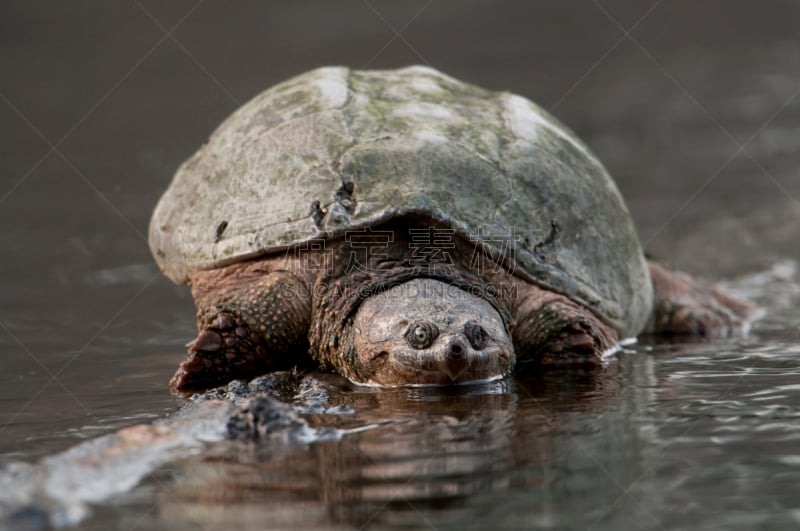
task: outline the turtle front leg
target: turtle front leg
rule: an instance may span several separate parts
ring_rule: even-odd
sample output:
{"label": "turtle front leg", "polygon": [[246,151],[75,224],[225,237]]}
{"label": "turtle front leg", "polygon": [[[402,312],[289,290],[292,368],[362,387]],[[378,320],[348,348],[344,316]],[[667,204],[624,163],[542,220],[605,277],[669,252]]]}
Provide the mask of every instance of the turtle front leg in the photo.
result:
{"label": "turtle front leg", "polygon": [[757,309],[749,304],[724,294],[707,282],[684,273],[668,269],[665,265],[651,260],[648,263],[654,291],[654,306],[653,313],[645,328],[645,333],[664,334],[684,334],[702,337],[725,337],[741,333],[745,330],[750,321],[757,316]]}
{"label": "turtle front leg", "polygon": [[249,378],[272,371],[288,369],[308,362],[308,329],[310,324],[311,300],[307,282],[299,272],[293,272],[291,264],[284,260],[264,260],[231,265],[222,269],[197,272],[191,279],[192,292],[198,309],[198,337],[188,344],[189,356],[180,366],[170,382],[170,389],[177,394],[188,394],[220,385],[237,378]]}
{"label": "turtle front leg", "polygon": [[513,320],[510,326],[518,362],[523,364],[527,362],[544,365],[576,364],[581,365],[598,365],[602,363],[603,355],[618,347],[618,335],[616,331],[602,322],[588,309],[564,296],[530,284],[520,282],[516,287],[517,296],[513,308]]}

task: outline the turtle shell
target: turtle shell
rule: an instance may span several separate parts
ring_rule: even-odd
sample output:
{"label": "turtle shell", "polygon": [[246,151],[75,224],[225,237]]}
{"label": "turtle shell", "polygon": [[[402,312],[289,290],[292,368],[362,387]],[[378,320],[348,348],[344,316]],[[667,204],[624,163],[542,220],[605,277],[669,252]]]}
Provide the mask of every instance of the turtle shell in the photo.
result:
{"label": "turtle shell", "polygon": [[428,67],[414,66],[396,70],[357,71],[342,67],[318,68],[263,91],[225,120],[202,147],[178,169],[175,177],[154,211],[149,230],[150,247],[163,272],[175,282],[186,282],[194,271],[218,267],[322,238],[337,238],[349,230],[360,230],[406,214],[420,214],[447,225],[506,263],[520,277],[558,291],[586,305],[625,335],[637,334],[650,314],[652,291],[646,263],[630,216],[616,186],[600,162],[575,135],[537,105],[518,95],[487,90],[457,80]]}

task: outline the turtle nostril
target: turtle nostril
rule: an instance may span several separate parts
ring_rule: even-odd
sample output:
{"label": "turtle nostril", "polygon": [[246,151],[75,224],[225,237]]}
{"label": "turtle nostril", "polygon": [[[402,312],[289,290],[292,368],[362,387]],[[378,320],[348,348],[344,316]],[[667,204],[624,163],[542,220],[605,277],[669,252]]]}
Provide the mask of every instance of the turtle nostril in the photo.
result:
{"label": "turtle nostril", "polygon": [[460,339],[453,339],[448,346],[446,357],[441,366],[442,371],[450,377],[451,381],[455,381],[467,368],[470,364],[467,353],[467,347]]}
{"label": "turtle nostril", "polygon": [[454,356],[459,356],[463,353],[464,349],[464,347],[459,343],[461,342],[453,342],[450,346],[450,354]]}

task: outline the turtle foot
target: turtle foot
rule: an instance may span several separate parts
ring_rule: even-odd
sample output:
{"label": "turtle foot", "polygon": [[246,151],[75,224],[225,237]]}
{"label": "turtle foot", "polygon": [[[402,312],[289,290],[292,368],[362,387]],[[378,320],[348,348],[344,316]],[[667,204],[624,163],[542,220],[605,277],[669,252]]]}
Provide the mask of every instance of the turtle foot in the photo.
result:
{"label": "turtle foot", "polygon": [[518,359],[524,363],[533,363],[539,365],[558,365],[599,366],[603,364],[605,354],[612,350],[618,343],[618,336],[616,332],[593,315],[591,311],[561,295],[531,287],[524,303],[520,307],[514,333]]}
{"label": "turtle foot", "polygon": [[192,291],[198,310],[198,337],[188,345],[189,357],[180,366],[170,382],[172,393],[186,395],[221,385],[235,379],[248,379],[270,372],[304,364],[309,361],[307,336],[311,311],[310,292],[304,288],[304,280],[291,272],[299,267],[280,257],[233,264],[224,268],[197,272],[191,278]]}
{"label": "turtle foot", "polygon": [[220,312],[214,326],[200,331],[196,339],[187,344],[189,356],[179,367],[170,382],[170,389],[174,394],[187,395],[223,384],[233,379],[248,378],[279,368],[270,366],[270,362],[260,336],[251,332],[247,326],[238,326],[232,317]]}
{"label": "turtle foot", "polygon": [[537,357],[540,363],[546,365],[577,365],[598,366],[603,364],[603,355],[615,347],[617,343],[617,334],[596,319],[589,319],[582,312],[571,306],[555,303],[549,305],[553,317],[550,329],[557,332],[551,334],[550,338],[540,347]]}
{"label": "turtle foot", "polygon": [[692,335],[700,338],[728,337],[744,333],[758,312],[754,306],[723,293],[709,283],[681,272],[668,270],[664,265],[650,261],[649,266],[655,294],[654,311],[645,331],[649,333],[658,334]]}

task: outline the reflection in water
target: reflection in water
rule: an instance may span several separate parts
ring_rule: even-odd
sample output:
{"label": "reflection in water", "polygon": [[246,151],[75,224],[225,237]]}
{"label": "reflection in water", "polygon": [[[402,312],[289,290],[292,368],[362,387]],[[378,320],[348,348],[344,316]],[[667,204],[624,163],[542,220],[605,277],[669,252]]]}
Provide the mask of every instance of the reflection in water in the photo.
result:
{"label": "reflection in water", "polygon": [[[800,439],[800,351],[786,326],[777,337],[775,321],[789,308],[774,304],[751,338],[729,343],[642,344],[620,356],[619,363],[600,373],[531,372],[489,386],[446,389],[382,390],[356,388],[334,377],[324,377],[311,402],[300,393],[294,402],[313,426],[347,428],[378,424],[374,429],[300,447],[253,444],[218,445],[204,455],[176,463],[150,478],[127,502],[121,499],[115,519],[148,528],[335,529],[365,528],[508,529],[533,528],[601,529],[704,528],[788,528],[800,521],[800,454],[797,450]],[[762,286],[764,295],[788,283],[779,275]],[[141,506],[142,496],[159,508],[147,513]],[[108,515],[88,521],[89,526],[108,521]],[[746,290],[753,278],[740,283]]]}
{"label": "reflection in water", "polygon": [[[174,487],[160,498],[160,518],[174,526],[178,522],[250,528],[311,528],[348,526],[463,528],[465,524],[513,528],[553,518],[556,505],[579,502],[612,486],[610,477],[630,473],[630,463],[606,449],[597,454],[596,433],[587,437],[584,424],[590,422],[606,441],[617,439],[629,446],[641,446],[640,435],[624,422],[627,415],[604,415],[610,408],[621,409],[621,385],[614,370],[604,374],[575,374],[570,377],[548,372],[481,387],[443,390],[423,389],[379,391],[368,389],[330,390],[331,406],[346,404],[357,413],[335,420],[339,427],[383,423],[380,427],[349,436],[340,441],[315,443],[308,448],[282,450],[249,443],[179,465],[171,471],[179,477]],[[319,415],[311,424],[331,423],[331,415]],[[648,389],[652,374],[639,370]],[[635,409],[648,407],[637,399]]]}
{"label": "reflection in water", "polygon": [[[752,338],[730,343],[641,344],[619,356],[619,362],[602,372],[528,371],[506,381],[471,387],[380,390],[356,387],[333,375],[321,375],[296,380],[290,377],[276,391],[315,428],[338,428],[347,433],[340,440],[293,441],[286,438],[259,442],[220,442],[179,454],[132,491],[94,507],[93,516],[81,523],[81,528],[204,529],[350,529],[354,528],[519,529],[785,528],[798,524],[800,469],[800,413],[800,352],[794,335],[786,328],[777,336],[774,320],[782,308],[773,305],[774,312],[758,325]],[[42,514],[30,510],[20,515],[26,523],[42,521]]]}

